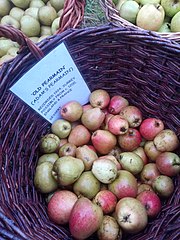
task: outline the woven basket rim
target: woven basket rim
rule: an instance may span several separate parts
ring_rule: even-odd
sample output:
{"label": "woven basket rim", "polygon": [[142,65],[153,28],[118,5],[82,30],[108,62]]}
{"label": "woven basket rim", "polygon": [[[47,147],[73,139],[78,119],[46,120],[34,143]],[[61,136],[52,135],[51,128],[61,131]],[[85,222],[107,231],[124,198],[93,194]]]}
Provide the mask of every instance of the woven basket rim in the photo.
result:
{"label": "woven basket rim", "polygon": [[[116,35],[120,33],[124,36],[128,36],[129,39],[136,39],[142,38],[144,43],[148,44],[149,47],[151,44],[159,46],[169,54],[169,58],[171,58],[171,53],[175,55],[176,53],[180,54],[180,45],[174,42],[169,39],[164,39],[161,42],[161,38],[157,35],[153,33],[149,33],[148,31],[141,31],[129,28],[120,27],[112,23],[107,23],[109,24],[98,27],[94,27],[83,29],[69,29],[59,34],[53,36],[38,45],[43,52],[46,49],[56,41],[56,45],[65,40],[76,39],[76,43],[82,39],[80,38],[90,37],[87,39],[95,38],[99,38],[104,36],[108,36],[111,34]],[[9,202],[3,205],[2,210],[0,207],[0,221],[8,227],[6,229],[0,228],[0,237],[3,229],[8,235],[9,232],[15,235],[11,235],[11,239],[23,240],[24,239],[36,239],[29,235],[29,231],[25,237],[26,231],[25,233],[26,226],[23,226],[23,222],[27,219],[26,215],[19,217],[19,222],[13,222],[13,220],[16,216],[16,213],[21,210],[23,203],[21,202],[19,207],[15,200],[15,205],[16,209],[11,211],[7,211],[7,215],[15,217],[11,219],[5,218],[6,212],[4,212],[5,216],[1,214],[1,210],[5,211]],[[1,88],[1,86],[5,86],[5,77],[7,76],[6,71],[10,70],[8,81],[10,81],[10,73],[13,72],[13,69],[19,61],[27,62],[27,57],[23,56],[25,54],[25,50],[23,50],[19,57],[15,58],[13,62],[5,64],[0,72],[0,80],[0,88],[2,92],[4,88]],[[40,226],[43,226],[44,219],[40,217],[36,211],[36,205],[33,205],[33,202],[29,201],[24,204],[23,209],[27,208],[26,213],[28,213],[29,209],[36,219]],[[4,191],[0,192],[0,198],[2,195],[6,198],[6,195],[11,194],[8,188],[8,184],[15,188],[16,187],[14,182],[10,182],[12,176],[5,178],[5,174],[3,171],[3,183]],[[158,237],[153,239],[159,240],[162,239],[160,235],[159,230],[164,222],[161,218],[162,221],[158,224],[160,225],[151,228],[151,233],[156,233],[154,234]],[[174,213],[178,214],[177,213],[178,207],[177,205],[173,213],[172,212],[168,220],[172,225],[173,218],[177,217]],[[178,222],[166,230],[177,232],[178,226]],[[163,208],[163,212],[164,216],[167,216],[169,206]],[[83,46],[75,44],[74,51],[78,51],[78,49],[83,47]],[[28,122],[33,118],[26,111]],[[179,189],[177,188],[174,194],[178,197]],[[43,238],[37,236],[38,232],[38,228],[35,233],[38,240]],[[29,49],[28,57],[32,58],[32,54]],[[32,131],[32,127],[31,127],[25,135]],[[14,112],[16,109],[16,105],[12,107]],[[141,237],[137,240],[147,240]],[[17,125],[16,124],[18,120],[14,121],[13,125]],[[7,104],[12,100],[8,98]],[[50,228],[56,227],[54,225],[50,225]],[[175,240],[175,234],[171,239]],[[67,240],[72,239],[65,236]],[[36,127],[36,122],[33,127],[37,128]],[[28,191],[27,189],[27,194],[31,194]],[[7,226],[10,221],[11,225]],[[91,48],[88,48],[90,52],[91,52]],[[152,240],[149,236],[148,240]],[[16,133],[14,138],[17,138]],[[17,197],[16,193],[13,194]],[[40,126],[41,129],[44,126]],[[4,144],[6,144],[7,138]],[[151,227],[153,224],[151,221]],[[33,194],[36,195],[35,191]],[[44,229],[44,234],[46,234]],[[179,83],[176,84],[179,86]],[[33,225],[33,222],[30,223]],[[30,119],[29,121],[28,116]]]}
{"label": "woven basket rim", "polygon": [[[116,8],[115,5],[112,0],[99,0],[102,8],[105,13],[106,17],[109,22],[114,22],[118,25],[122,26],[126,28],[127,27],[131,27],[138,30],[144,31],[145,30],[141,28],[126,20],[121,17],[120,16],[119,12]],[[167,38],[175,41],[179,43],[180,43],[180,32],[163,33],[154,31],[151,31],[157,34],[163,38]]]}

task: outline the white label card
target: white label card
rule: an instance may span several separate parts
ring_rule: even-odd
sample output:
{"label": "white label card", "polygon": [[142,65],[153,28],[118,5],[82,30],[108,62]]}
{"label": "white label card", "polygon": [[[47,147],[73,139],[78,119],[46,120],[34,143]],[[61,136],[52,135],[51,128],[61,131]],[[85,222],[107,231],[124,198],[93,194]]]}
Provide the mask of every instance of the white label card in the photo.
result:
{"label": "white label card", "polygon": [[82,105],[86,104],[89,100],[90,91],[87,85],[74,62],[64,43],[62,43],[54,49],[41,60],[19,79],[10,89],[14,93],[25,102],[32,108],[47,120],[51,123],[60,118],[61,118],[59,110],[66,103],[73,100],[77,101]]}

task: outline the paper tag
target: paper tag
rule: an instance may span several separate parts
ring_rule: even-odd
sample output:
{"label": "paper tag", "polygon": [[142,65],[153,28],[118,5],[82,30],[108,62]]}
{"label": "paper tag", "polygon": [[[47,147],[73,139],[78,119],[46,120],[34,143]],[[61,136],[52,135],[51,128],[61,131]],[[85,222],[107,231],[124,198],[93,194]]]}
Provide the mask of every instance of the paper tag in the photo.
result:
{"label": "paper tag", "polygon": [[34,66],[9,89],[25,102],[32,108],[51,123],[60,118],[61,118],[59,111],[62,106],[69,101],[74,100],[78,101],[79,103],[83,105],[87,103],[89,98],[90,92],[88,87],[74,62],[67,49],[64,42],[57,47],[53,50]]}

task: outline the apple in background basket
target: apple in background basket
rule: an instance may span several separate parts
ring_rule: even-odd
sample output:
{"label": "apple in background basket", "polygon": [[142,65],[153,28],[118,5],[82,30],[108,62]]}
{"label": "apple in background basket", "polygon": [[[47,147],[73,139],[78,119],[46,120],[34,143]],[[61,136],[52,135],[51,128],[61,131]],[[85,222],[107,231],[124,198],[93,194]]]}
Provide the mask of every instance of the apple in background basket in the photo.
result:
{"label": "apple in background basket", "polygon": [[170,27],[172,32],[180,32],[180,11],[174,15],[171,21]]}
{"label": "apple in background basket", "polygon": [[146,30],[157,31],[162,26],[164,19],[165,13],[163,7],[159,4],[147,4],[143,6],[142,7],[139,11],[137,15],[136,21],[136,25]]}
{"label": "apple in background basket", "polygon": [[147,118],[143,120],[141,124],[139,129],[140,133],[142,136],[143,137],[147,140],[153,140],[156,135],[161,131],[164,129],[164,122],[163,124],[162,120],[154,118]]}
{"label": "apple in background basket", "polygon": [[127,1],[125,1],[121,6],[120,10],[119,11],[120,16],[124,19],[134,24],[136,23],[136,18],[140,8],[139,4],[135,1],[131,0]]}
{"label": "apple in background basket", "polygon": [[161,6],[164,8],[166,16],[173,17],[176,13],[180,11],[180,1],[178,0],[161,0]]}

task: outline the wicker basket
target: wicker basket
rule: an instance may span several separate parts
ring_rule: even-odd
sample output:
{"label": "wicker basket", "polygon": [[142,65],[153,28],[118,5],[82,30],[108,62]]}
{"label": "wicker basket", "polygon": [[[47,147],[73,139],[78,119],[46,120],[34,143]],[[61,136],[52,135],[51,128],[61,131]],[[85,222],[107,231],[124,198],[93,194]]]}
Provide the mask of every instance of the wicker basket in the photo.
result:
{"label": "wicker basket", "polygon": [[[161,118],[165,123],[166,127],[175,131],[180,139],[180,45],[165,38],[163,40],[156,34],[132,28],[126,28],[118,27],[112,24],[82,29],[70,29],[46,39],[40,45],[35,45],[21,34],[17,29],[0,27],[0,35],[5,35],[11,39],[16,40],[23,46],[22,50],[14,60],[4,64],[0,70],[1,128],[1,136],[2,142],[0,166],[0,239],[27,240],[55,240],[59,239],[68,240],[73,239],[68,230],[68,226],[58,226],[49,221],[46,211],[47,207],[44,196],[35,190],[33,180],[39,152],[38,144],[41,136],[50,131],[50,124],[9,91],[10,87],[41,58],[62,42],[64,42],[88,85],[91,90],[102,88],[107,90],[111,95],[120,94],[127,98],[133,104],[141,109],[145,117],[154,116]],[[179,229],[180,225],[179,213],[180,207],[180,191],[179,187],[180,179],[178,175],[173,179],[175,186],[175,190],[171,198],[164,200],[162,210],[155,220],[151,220],[144,231],[132,236],[124,235],[123,240],[175,240],[180,239]],[[98,239],[95,235],[90,239]]]}
{"label": "wicker basket", "polygon": [[[114,4],[112,0],[99,0],[100,3],[104,12],[105,12],[106,17],[109,22],[113,22],[120,26],[126,27],[130,27],[129,26],[135,29],[136,30],[143,30],[143,29],[133,24],[126,20],[121,17],[120,16],[119,11],[116,9]],[[180,43],[180,32],[172,33],[163,33],[157,32],[158,35],[164,38],[164,37],[175,41],[179,43]]]}

